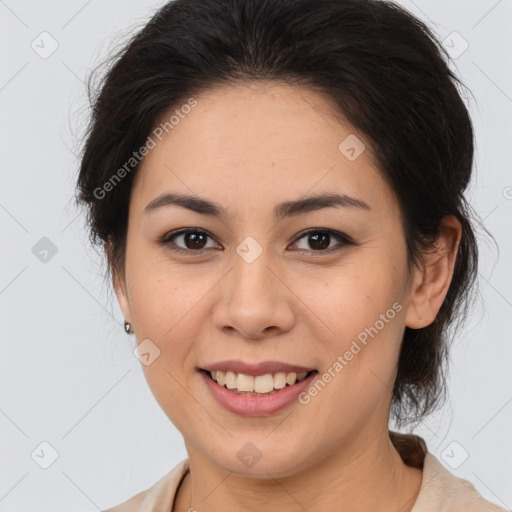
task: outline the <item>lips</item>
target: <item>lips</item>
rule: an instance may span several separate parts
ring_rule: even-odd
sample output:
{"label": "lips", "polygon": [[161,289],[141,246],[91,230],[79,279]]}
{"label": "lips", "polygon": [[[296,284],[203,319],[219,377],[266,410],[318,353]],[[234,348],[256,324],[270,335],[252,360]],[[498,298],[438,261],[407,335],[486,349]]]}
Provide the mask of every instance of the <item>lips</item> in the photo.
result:
{"label": "lips", "polygon": [[[300,381],[282,388],[265,393],[254,393],[238,391],[233,389],[228,389],[217,382],[212,378],[209,371],[201,369],[199,373],[204,384],[218,404],[230,412],[243,416],[265,416],[275,414],[287,407],[299,403],[298,396],[318,378],[319,372],[315,370],[308,372],[307,376]],[[291,368],[308,369],[301,366],[294,366]],[[257,376],[250,376],[255,380],[263,377]],[[296,375],[294,371],[285,375]],[[222,373],[221,369],[217,371],[213,370],[216,373]],[[226,374],[226,376],[233,373],[229,370]],[[251,369],[254,371],[254,364]],[[249,377],[246,373],[245,378]],[[283,368],[282,364],[279,368]]]}
{"label": "lips", "polygon": [[264,361],[256,364],[252,364],[237,360],[225,360],[205,366],[199,369],[205,370],[209,372],[218,371],[226,372],[230,371],[238,374],[242,374],[254,376],[258,376],[268,374],[273,374],[281,372],[286,373],[302,373],[306,373],[317,369],[310,367],[306,367],[278,361]]}

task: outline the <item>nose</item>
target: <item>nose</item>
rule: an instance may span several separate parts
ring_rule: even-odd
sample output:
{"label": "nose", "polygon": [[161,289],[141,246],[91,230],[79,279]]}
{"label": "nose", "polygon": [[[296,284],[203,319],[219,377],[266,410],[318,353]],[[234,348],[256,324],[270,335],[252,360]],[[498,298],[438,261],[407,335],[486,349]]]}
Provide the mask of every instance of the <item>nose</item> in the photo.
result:
{"label": "nose", "polygon": [[218,289],[218,298],[213,313],[213,321],[216,327],[228,334],[232,335],[236,333],[241,337],[253,340],[276,336],[291,329],[295,321],[295,313],[293,305],[293,299],[294,295],[286,283],[284,272],[270,262],[264,251],[255,261],[248,262],[241,258],[235,258],[234,265],[230,272],[226,275]]}

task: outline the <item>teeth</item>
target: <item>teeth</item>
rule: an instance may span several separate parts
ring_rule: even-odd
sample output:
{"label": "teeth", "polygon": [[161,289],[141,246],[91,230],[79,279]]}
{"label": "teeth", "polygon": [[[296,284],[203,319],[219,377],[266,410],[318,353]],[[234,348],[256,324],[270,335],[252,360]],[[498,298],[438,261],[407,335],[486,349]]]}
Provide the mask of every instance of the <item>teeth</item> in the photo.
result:
{"label": "teeth", "polygon": [[292,385],[303,380],[306,376],[307,372],[296,373],[294,372],[289,373],[281,372],[273,374],[268,374],[257,376],[248,375],[240,373],[217,371],[212,371],[211,376],[218,384],[232,390],[238,391],[244,394],[249,393],[271,393],[275,390],[281,389],[288,385]]}
{"label": "teeth", "polygon": [[[274,377],[270,374],[263,375],[254,377],[254,390],[249,390],[259,393],[266,393],[271,392],[274,388]],[[240,379],[240,374],[239,377]]]}
{"label": "teeth", "polygon": [[216,377],[213,378],[218,382],[219,385],[223,386],[225,383],[225,376],[224,372],[223,372],[217,371],[219,372],[214,372],[212,373],[216,373]]}
{"label": "teeth", "polygon": [[245,375],[241,373],[237,375],[236,385],[236,389],[240,391],[253,392],[254,392],[254,376]]}
{"label": "teeth", "polygon": [[286,383],[289,385],[293,385],[295,382],[297,378],[297,374],[294,372],[286,374]]}
{"label": "teeth", "polygon": [[285,387],[287,382],[286,381],[286,373],[282,372],[274,374],[274,388],[277,389],[281,389]]}
{"label": "teeth", "polygon": [[[225,375],[225,386],[229,389],[234,389],[236,388],[237,380],[237,375],[231,371],[227,371]],[[217,375],[220,373],[224,373],[219,371],[218,370]]]}

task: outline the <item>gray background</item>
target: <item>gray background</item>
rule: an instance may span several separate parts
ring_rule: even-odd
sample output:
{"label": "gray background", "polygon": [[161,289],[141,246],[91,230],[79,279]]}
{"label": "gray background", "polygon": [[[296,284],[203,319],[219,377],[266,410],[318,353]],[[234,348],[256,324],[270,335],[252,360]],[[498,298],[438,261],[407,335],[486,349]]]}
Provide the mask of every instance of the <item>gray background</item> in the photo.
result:
{"label": "gray background", "polygon": [[[0,511],[95,511],[117,504],[151,485],[186,456],[182,438],[158,406],[145,381],[139,361],[134,357],[135,338],[124,335],[120,310],[108,284],[103,281],[102,257],[89,247],[82,217],[72,204],[77,167],[76,149],[88,115],[84,83],[87,73],[113,46],[143,24],[162,2],[145,0],[36,1],[0,0],[0,147],[0,231],[1,247],[0,282],[1,345],[0,376]],[[471,481],[482,495],[508,509],[512,508],[512,380],[510,376],[512,346],[507,319],[512,316],[510,216],[512,212],[512,177],[509,164],[512,104],[512,78],[510,73],[512,0],[450,1],[417,0],[400,2],[429,24],[452,51],[454,67],[475,96],[467,98],[476,128],[477,146],[476,177],[468,197],[499,245],[499,252],[490,238],[481,236],[480,296],[466,328],[459,333],[452,352],[449,401],[445,407],[415,431],[427,441],[430,450],[456,475]]]}

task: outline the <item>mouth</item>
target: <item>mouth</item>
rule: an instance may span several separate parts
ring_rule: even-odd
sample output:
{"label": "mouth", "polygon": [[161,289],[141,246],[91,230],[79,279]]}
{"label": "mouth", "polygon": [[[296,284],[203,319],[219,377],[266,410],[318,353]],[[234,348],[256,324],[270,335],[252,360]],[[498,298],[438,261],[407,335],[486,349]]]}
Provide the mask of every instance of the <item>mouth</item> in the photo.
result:
{"label": "mouth", "polygon": [[252,375],[230,371],[212,370],[200,369],[200,371],[219,386],[236,394],[246,396],[269,396],[281,392],[283,389],[291,387],[307,379],[319,371],[315,369],[301,372],[282,372],[268,373],[260,375]]}

